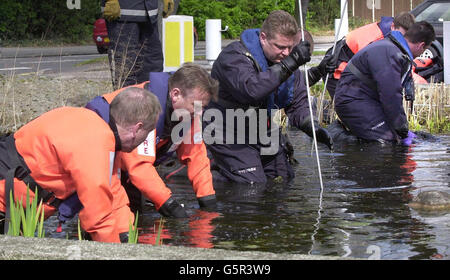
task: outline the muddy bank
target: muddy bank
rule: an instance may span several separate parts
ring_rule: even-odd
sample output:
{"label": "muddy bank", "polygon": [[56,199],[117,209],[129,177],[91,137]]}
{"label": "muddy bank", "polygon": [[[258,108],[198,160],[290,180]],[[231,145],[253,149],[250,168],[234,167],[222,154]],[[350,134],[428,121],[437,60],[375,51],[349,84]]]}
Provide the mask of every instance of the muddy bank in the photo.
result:
{"label": "muddy bank", "polygon": [[55,77],[49,76],[30,75],[12,76],[0,76],[0,134],[14,131],[38,116],[54,108],[65,106],[84,106],[88,101],[94,97],[112,91],[111,79],[92,79],[80,76],[71,75],[59,76]]}

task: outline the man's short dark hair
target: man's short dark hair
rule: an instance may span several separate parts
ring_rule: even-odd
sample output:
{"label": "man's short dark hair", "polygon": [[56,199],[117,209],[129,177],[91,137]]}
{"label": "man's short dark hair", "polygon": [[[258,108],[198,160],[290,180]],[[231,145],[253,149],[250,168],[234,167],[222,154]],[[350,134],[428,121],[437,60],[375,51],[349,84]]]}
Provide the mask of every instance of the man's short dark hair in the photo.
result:
{"label": "man's short dark hair", "polygon": [[405,30],[407,31],[415,22],[415,16],[408,12],[402,12],[400,13],[394,17],[393,22],[394,27],[397,28],[401,27]]}
{"label": "man's short dark hair", "polygon": [[426,46],[431,44],[431,42],[435,40],[435,32],[433,26],[429,23],[425,21],[421,21],[413,24],[408,30],[405,34],[404,37],[407,39],[412,43],[415,43],[424,42]]}
{"label": "man's short dark hair", "polygon": [[198,88],[205,92],[209,94],[213,100],[217,100],[218,94],[218,90],[219,84],[217,80],[213,79],[207,71],[202,67],[193,63],[184,63],[174,74],[170,76],[168,83],[169,91],[175,87],[179,87],[184,95],[184,90]]}

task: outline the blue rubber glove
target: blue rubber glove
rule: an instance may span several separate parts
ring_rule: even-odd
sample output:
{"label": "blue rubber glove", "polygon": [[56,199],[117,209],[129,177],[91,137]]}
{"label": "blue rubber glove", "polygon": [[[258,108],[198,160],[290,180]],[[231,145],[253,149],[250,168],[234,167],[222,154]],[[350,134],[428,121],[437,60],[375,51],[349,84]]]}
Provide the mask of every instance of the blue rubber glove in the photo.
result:
{"label": "blue rubber glove", "polygon": [[408,131],[407,137],[402,139],[401,140],[401,144],[404,146],[410,146],[414,143],[413,139],[417,137],[417,135],[410,131]]}
{"label": "blue rubber glove", "polygon": [[59,213],[58,216],[58,220],[63,223],[73,218],[83,207],[78,197],[77,193],[74,193],[66,199],[61,203],[58,209]]}

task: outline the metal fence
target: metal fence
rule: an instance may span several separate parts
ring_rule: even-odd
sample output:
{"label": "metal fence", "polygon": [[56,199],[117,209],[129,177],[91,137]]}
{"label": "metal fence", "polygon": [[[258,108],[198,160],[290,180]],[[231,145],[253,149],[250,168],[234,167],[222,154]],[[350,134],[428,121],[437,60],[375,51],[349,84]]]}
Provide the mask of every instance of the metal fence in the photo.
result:
{"label": "metal fence", "polygon": [[394,16],[400,12],[409,11],[414,8],[424,0],[348,0],[348,4],[349,16],[361,18],[370,20],[375,21],[379,20],[381,16]]}

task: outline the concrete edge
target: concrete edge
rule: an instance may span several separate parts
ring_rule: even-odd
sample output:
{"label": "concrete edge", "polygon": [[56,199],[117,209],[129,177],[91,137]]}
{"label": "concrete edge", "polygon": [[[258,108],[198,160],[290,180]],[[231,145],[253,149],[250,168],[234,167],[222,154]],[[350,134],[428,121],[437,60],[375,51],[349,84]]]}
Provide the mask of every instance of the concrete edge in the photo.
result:
{"label": "concrete edge", "polygon": [[237,251],[221,249],[210,249],[176,246],[156,246],[145,244],[121,244],[103,243],[91,241],[85,241],[58,239],[52,238],[35,238],[13,237],[5,235],[0,235],[0,259],[5,260],[345,260],[343,259],[351,260],[351,258],[321,256],[283,253],[279,254],[256,251]]}

